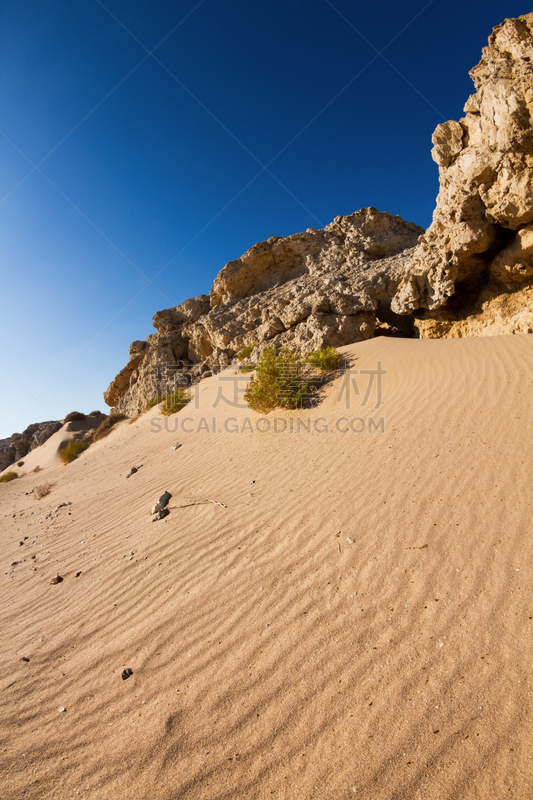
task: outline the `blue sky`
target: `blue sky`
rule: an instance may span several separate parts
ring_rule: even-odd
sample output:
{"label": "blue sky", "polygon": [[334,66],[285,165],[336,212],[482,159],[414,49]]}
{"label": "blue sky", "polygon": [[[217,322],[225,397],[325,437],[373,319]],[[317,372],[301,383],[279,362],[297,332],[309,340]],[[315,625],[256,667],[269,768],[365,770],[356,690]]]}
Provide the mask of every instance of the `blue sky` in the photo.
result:
{"label": "blue sky", "polygon": [[465,100],[474,88],[467,71],[478,62],[493,25],[531,10],[526,3],[495,0],[473,3],[446,0],[364,3],[345,0],[111,0],[3,0],[0,10],[0,256],[2,293],[0,375],[0,439],[37,421],[62,418],[70,411],[107,410],[101,394],[126,362],[129,342],[150,335],[152,314],[209,290],[218,270],[258,241],[328,224],[335,217],[371,205],[428,227],[438,189],[438,171],[430,156],[432,130],[441,121],[460,118]]}

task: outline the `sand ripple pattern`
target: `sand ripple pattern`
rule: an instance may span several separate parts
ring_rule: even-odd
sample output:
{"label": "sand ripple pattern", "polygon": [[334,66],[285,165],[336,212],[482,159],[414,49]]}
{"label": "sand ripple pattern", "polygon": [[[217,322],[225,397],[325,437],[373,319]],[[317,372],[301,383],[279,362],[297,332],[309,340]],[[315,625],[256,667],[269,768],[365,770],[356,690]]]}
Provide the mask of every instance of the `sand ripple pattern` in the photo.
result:
{"label": "sand ripple pattern", "polygon": [[[533,335],[462,340],[424,341],[380,339],[344,348],[355,369],[373,368],[379,358],[387,370],[383,400],[384,433],[231,434],[150,432],[151,414],[122,427],[68,467],[50,472],[57,488],[40,502],[23,493],[33,487],[31,475],[2,488],[0,553],[1,667],[0,768],[3,800],[72,798],[182,800],[295,799],[435,800],[532,797],[531,676],[533,626],[530,444]],[[195,419],[232,414],[241,422],[248,412],[213,405],[217,378],[206,379],[201,408],[187,412]],[[343,413],[338,378],[328,389],[320,407],[309,413],[334,421]],[[165,488],[173,493],[167,520],[152,524],[148,509]],[[144,468],[127,481],[124,472],[140,461]],[[48,519],[45,514],[66,500],[73,503]],[[226,508],[197,502],[206,497],[223,502]],[[48,583],[56,572],[65,577],[60,585]],[[364,417],[375,412],[360,408],[349,412]],[[134,670],[130,679],[120,679],[125,666]],[[178,451],[169,449],[178,437],[184,444]]]}

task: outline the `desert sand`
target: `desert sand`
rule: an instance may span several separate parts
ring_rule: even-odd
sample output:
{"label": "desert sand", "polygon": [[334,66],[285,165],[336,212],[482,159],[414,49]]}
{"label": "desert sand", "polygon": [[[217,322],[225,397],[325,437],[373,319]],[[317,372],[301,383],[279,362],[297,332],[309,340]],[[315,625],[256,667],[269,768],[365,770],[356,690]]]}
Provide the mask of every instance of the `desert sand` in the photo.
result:
{"label": "desert sand", "polygon": [[[42,469],[0,486],[0,692],[0,769],[3,800],[86,797],[96,800],[295,799],[435,800],[533,797],[531,662],[533,636],[531,447],[533,335],[421,341],[381,338],[342,348],[352,372],[338,375],[324,390],[321,404],[312,410],[271,412],[279,431],[256,431],[257,414],[216,399],[232,395],[234,370],[201,381],[197,400],[164,423],[155,409],[119,426],[66,467],[54,462],[52,439],[26,459]],[[368,377],[359,370],[375,370],[379,360],[384,370],[382,406],[375,410],[376,392],[362,405]],[[165,489],[172,493],[166,520],[151,522],[150,508]],[[29,491],[47,481],[55,486],[41,501]],[[296,432],[296,417],[312,422]],[[369,418],[384,424],[370,431]],[[143,464],[128,480],[128,469]]]}

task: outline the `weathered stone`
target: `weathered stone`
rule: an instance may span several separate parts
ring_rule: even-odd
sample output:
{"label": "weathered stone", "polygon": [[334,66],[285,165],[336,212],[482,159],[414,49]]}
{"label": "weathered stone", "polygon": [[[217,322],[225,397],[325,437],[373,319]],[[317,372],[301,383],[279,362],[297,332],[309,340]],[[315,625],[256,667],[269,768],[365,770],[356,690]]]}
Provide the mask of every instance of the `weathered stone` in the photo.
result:
{"label": "weathered stone", "polygon": [[130,348],[130,362],[113,381],[105,395],[106,402],[132,417],[144,410],[148,402],[226,367],[244,346],[257,344],[256,357],[266,345],[288,346],[306,353],[319,346],[344,344],[371,337],[376,326],[375,313],[380,302],[391,298],[402,276],[406,249],[414,246],[423,230],[414,224],[368,207],[346,217],[338,217],[322,230],[311,229],[285,238],[275,237],[254,246],[240,258],[226,265],[216,278],[209,298],[203,295],[156,314],[153,322],[158,332],[148,337],[145,348],[137,341]]}
{"label": "weathered stone", "polygon": [[507,19],[492,32],[479,64],[470,71],[477,92],[469,97],[464,108],[466,116],[459,121],[449,121],[438,126],[433,136],[433,157],[439,165],[440,189],[432,224],[420,240],[392,302],[392,311],[405,315],[419,308],[433,310],[443,307],[457,290],[478,293],[487,278],[504,283],[529,281],[533,274],[530,224],[533,217],[533,13],[514,19]]}
{"label": "weathered stone", "polygon": [[152,515],[156,514],[160,511],[165,509],[168,503],[172,496],[168,491],[165,491],[160,497],[151,510]]}
{"label": "weathered stone", "polygon": [[48,421],[29,425],[22,434],[15,433],[10,437],[6,439],[0,440],[0,472],[20,460],[31,451],[42,444],[63,426],[61,421]]}
{"label": "weathered stone", "polygon": [[530,278],[533,274],[533,222],[518,231],[509,244],[499,252],[490,264],[490,273],[498,282],[522,282]]}

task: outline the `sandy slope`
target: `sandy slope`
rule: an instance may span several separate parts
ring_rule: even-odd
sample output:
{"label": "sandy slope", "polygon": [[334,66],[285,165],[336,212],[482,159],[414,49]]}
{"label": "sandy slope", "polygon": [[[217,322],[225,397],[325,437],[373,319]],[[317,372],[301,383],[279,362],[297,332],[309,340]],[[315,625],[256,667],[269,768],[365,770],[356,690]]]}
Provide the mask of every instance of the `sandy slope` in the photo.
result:
{"label": "sandy slope", "polygon": [[[531,447],[533,336],[431,341],[378,339],[343,349],[355,370],[386,368],[382,408],[361,407],[367,376],[356,375],[361,393],[346,410],[342,375],[326,390],[321,406],[312,412],[276,413],[278,419],[313,418],[319,431],[329,422],[331,432],[208,433],[202,420],[246,428],[254,413],[216,401],[219,386],[228,397],[231,382],[210,378],[200,384],[200,407],[181,411],[193,432],[153,431],[154,411],[121,426],[67,467],[54,467],[0,487],[0,694],[0,762],[2,798],[189,799],[275,798],[366,799],[529,798],[533,795],[531,671],[533,627]],[[384,417],[385,432],[343,433],[334,430],[336,419]],[[169,518],[151,523],[148,509],[165,488],[173,493]],[[26,492],[45,479],[56,483],[51,495],[38,501]],[[128,480],[125,471],[141,462],[144,466]],[[48,582],[58,571],[65,580],[56,586]],[[129,680],[120,679],[125,666],[134,670]],[[62,502],[73,503],[47,517]]]}
{"label": "sandy slope", "polygon": [[15,471],[20,477],[36,470],[41,470],[62,464],[61,452],[69,442],[75,440],[80,432],[93,431],[99,425],[99,421],[91,417],[81,421],[72,421],[65,423],[42,445],[26,454],[22,459],[23,466],[19,468],[15,462],[0,472],[0,475]]}

